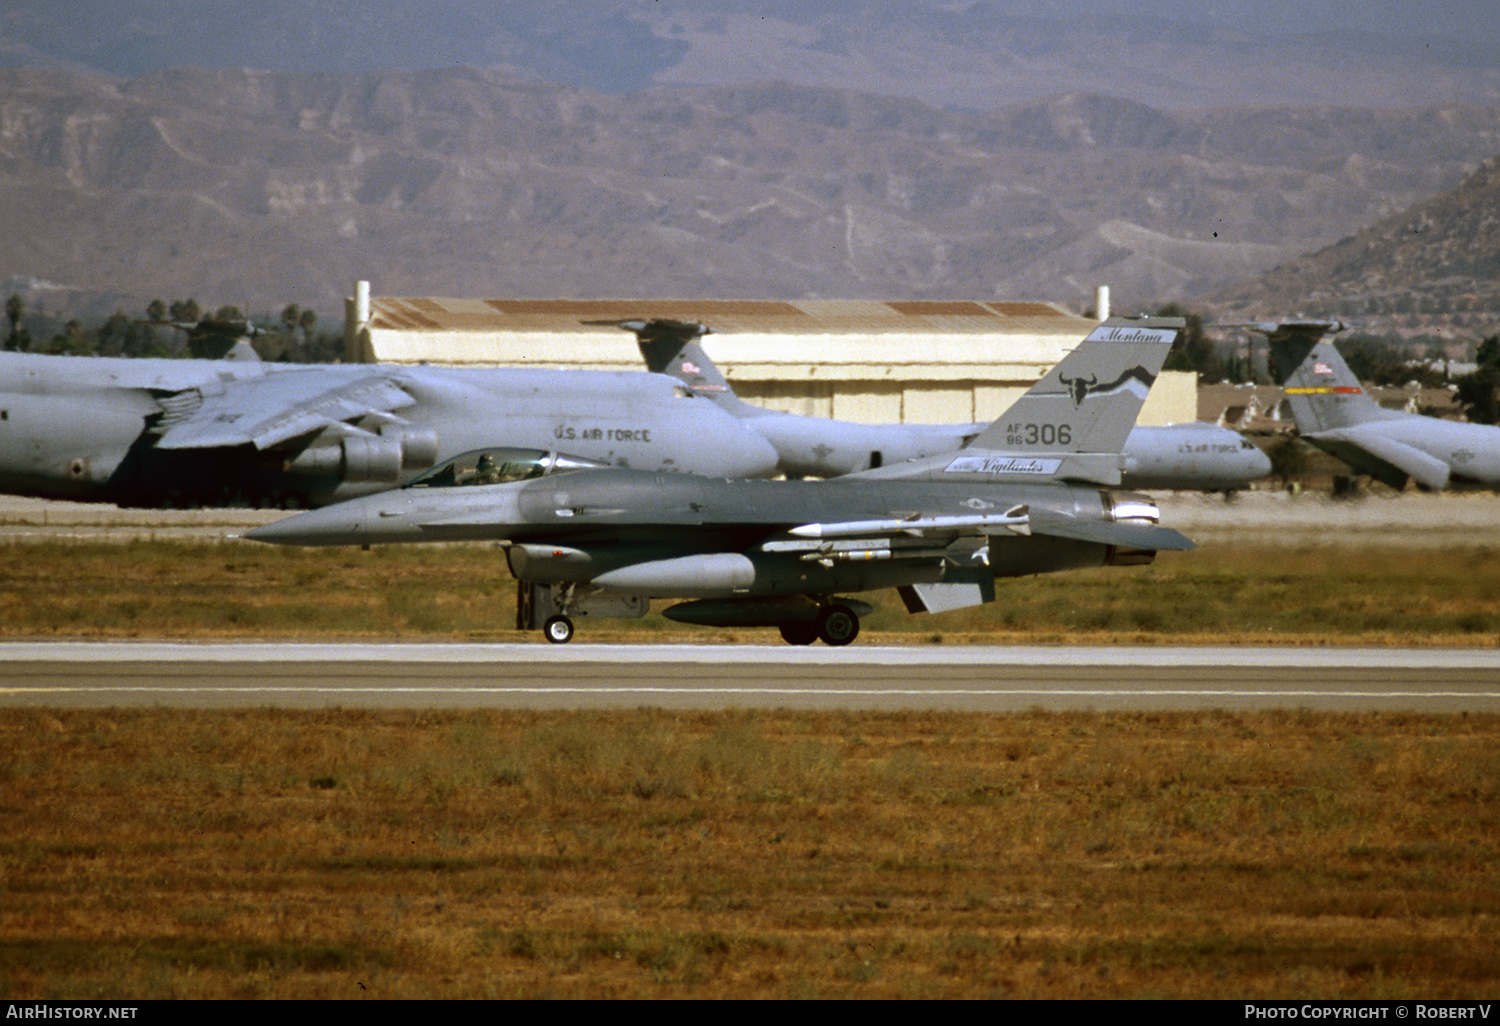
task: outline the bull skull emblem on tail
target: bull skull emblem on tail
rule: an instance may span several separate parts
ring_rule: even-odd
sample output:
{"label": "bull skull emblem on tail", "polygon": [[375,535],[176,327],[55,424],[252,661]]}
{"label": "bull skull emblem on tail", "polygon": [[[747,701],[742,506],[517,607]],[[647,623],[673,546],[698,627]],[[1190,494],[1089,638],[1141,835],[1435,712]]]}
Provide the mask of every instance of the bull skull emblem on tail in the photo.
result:
{"label": "bull skull emblem on tail", "polygon": [[1136,366],[1123,373],[1113,381],[1106,384],[1099,384],[1095,375],[1091,375],[1086,379],[1081,377],[1069,379],[1059,376],[1059,380],[1068,390],[1076,405],[1080,406],[1085,398],[1091,395],[1108,395],[1122,388],[1134,391],[1143,401],[1156,377],[1140,366]]}
{"label": "bull skull emblem on tail", "polygon": [[1068,387],[1076,406],[1081,405],[1082,401],[1088,394],[1090,389],[1097,383],[1096,375],[1090,375],[1086,380],[1081,377],[1069,379],[1060,377],[1061,383]]}

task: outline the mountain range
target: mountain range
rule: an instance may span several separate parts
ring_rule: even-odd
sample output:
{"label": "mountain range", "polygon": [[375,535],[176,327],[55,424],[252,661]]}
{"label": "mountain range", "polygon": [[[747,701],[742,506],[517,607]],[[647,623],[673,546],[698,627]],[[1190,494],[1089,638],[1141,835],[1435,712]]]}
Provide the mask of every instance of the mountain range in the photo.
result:
{"label": "mountain range", "polygon": [[1491,159],[1453,189],[1393,215],[1329,246],[1278,266],[1253,281],[1220,291],[1210,302],[1225,318],[1287,316],[1340,319],[1362,327],[1376,327],[1380,333],[1443,335],[1448,332],[1477,339],[1500,331],[1500,159]]}
{"label": "mountain range", "polygon": [[1096,283],[1113,286],[1118,308],[1197,298],[1324,246],[1456,186],[1497,150],[1500,108],[1460,105],[1404,111],[1273,107],[1173,113],[1098,94],[1069,94],[989,112],[943,111],[912,100],[810,86],[677,87],[614,95],[469,68],[359,76],[177,69],[123,81],[61,71],[0,71],[0,274],[114,297],[188,297],[261,309],[289,302],[334,311],[354,280],[367,277],[382,294],[617,296],[1024,298],[1087,305]]}
{"label": "mountain range", "polygon": [[[1293,14],[1246,2],[1083,3],[707,0],[422,4],[409,0],[232,3],[227,0],[77,0],[63,5],[13,0],[0,20],[0,116],[0,287],[27,295],[33,309],[79,312],[137,309],[156,296],[273,310],[291,301],[335,317],[354,279],[369,278],[381,294],[1041,299],[1087,307],[1096,284],[1111,285],[1117,311],[1175,301],[1244,316],[1335,310],[1413,331],[1490,317],[1491,244],[1482,219],[1447,232],[1431,219],[1463,221],[1500,146],[1500,15],[1486,6],[1440,0],[1418,12],[1381,0],[1354,6],[1380,15],[1353,26],[1346,5],[1310,0]],[[1431,225],[1401,234],[1406,212],[1421,210]],[[1440,239],[1447,250],[1414,255]]]}

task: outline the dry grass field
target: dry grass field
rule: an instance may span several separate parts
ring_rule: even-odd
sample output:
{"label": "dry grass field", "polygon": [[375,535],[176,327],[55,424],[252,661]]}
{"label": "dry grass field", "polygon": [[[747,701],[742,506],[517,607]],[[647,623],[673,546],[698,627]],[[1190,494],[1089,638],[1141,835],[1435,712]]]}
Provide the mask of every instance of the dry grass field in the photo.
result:
{"label": "dry grass field", "polygon": [[113,997],[1025,997],[1479,998],[1500,989],[1500,718],[1282,713],[972,715],[819,713],[227,712],[9,710],[0,714],[0,996],[10,999]]}
{"label": "dry grass field", "polygon": [[[1486,998],[1500,991],[1500,717],[1305,712],[939,714],[778,712],[668,713],[63,710],[0,710],[0,998],[217,997],[1073,997]],[[1211,524],[1200,549],[1136,567],[1004,582],[994,607],[912,618],[886,593],[858,643],[1495,645],[1500,637],[1500,552],[1479,520],[1453,527],[1443,546],[1328,535],[1315,509],[1301,531],[1226,536]],[[493,546],[301,551],[208,540],[40,539],[0,544],[0,638],[539,640],[510,631],[514,589]],[[773,632],[686,629],[656,617],[586,625],[577,640],[777,643]]]}
{"label": "dry grass field", "polygon": [[[866,619],[860,643],[1134,644],[1299,644],[1492,646],[1500,642],[1500,546],[1464,545],[1443,549],[1215,541],[1189,553],[1164,555],[1151,567],[1108,568],[999,582],[996,604],[934,616],[908,616],[894,592],[873,593],[878,612]],[[0,638],[382,638],[396,640],[491,640],[541,642],[539,633],[514,631],[515,587],[497,547],[477,544],[356,549],[302,549],[201,541],[89,541],[0,544]],[[632,640],[780,644],[776,631],[714,629],[676,625],[656,613],[642,620],[608,620],[581,624],[576,642]]]}

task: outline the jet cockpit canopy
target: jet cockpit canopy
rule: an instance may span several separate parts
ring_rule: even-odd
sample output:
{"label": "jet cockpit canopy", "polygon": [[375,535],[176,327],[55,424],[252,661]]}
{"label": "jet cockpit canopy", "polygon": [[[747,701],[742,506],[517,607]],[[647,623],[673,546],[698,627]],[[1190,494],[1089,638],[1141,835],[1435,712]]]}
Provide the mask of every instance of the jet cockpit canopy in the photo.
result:
{"label": "jet cockpit canopy", "polygon": [[491,447],[463,453],[435,466],[407,484],[405,488],[430,488],[498,484],[530,479],[577,470],[607,468],[610,463],[539,449],[507,447]]}

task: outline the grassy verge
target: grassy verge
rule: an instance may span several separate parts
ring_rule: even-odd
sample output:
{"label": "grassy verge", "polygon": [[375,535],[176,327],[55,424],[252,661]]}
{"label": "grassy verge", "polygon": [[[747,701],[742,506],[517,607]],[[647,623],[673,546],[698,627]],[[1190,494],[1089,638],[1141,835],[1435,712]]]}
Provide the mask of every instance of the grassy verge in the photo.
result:
{"label": "grassy verge", "polygon": [[1265,713],[1022,714],[361,712],[1,711],[0,716],[0,996],[10,999],[113,997],[1050,997],[1483,998],[1500,987],[1500,717]]}
{"label": "grassy verge", "polygon": [[[1500,552],[1487,547],[1411,550],[1350,545],[1296,546],[1212,543],[1190,553],[1164,555],[1151,567],[1102,569],[999,582],[997,604],[935,616],[908,616],[892,591],[873,595],[881,609],[865,621],[866,639],[896,643],[965,643],[1317,644],[1491,646],[1500,638]],[[539,640],[513,631],[515,591],[498,548],[476,545],[355,549],[288,549],[242,543],[129,542],[0,545],[0,636],[16,638],[389,638],[435,640]],[[655,614],[640,621],[602,621],[583,625],[578,639],[775,642],[776,632],[681,627]]]}

